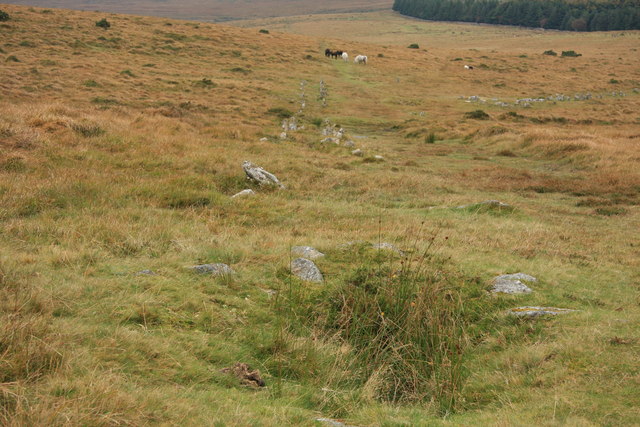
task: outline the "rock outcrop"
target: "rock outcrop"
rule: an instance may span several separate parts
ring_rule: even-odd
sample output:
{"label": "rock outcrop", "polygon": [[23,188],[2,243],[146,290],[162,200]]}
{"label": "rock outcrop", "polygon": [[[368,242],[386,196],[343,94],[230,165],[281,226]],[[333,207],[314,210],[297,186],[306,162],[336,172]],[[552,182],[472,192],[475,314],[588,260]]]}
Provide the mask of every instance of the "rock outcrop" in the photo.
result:
{"label": "rock outcrop", "polygon": [[249,161],[244,161],[242,166],[247,178],[257,183],[261,186],[276,186],[282,189],[285,189],[285,186],[280,182],[276,176],[262,168],[254,164]]}

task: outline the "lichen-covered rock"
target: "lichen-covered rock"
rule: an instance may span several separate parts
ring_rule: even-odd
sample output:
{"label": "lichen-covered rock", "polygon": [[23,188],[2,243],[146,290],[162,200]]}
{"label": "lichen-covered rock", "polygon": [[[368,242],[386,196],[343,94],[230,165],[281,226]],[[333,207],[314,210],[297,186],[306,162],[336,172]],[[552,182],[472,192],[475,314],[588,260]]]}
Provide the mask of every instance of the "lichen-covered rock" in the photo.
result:
{"label": "lichen-covered rock", "polygon": [[317,282],[323,282],[323,275],[313,261],[303,258],[297,258],[291,261],[291,272],[300,279],[304,281]]}
{"label": "lichen-covered rock", "polygon": [[233,198],[243,197],[256,195],[255,194],[255,192],[253,190],[249,189],[245,189],[234,195],[230,197]]}
{"label": "lichen-covered rock", "polygon": [[314,248],[309,246],[295,246],[291,248],[291,253],[299,257],[306,258],[311,260],[326,256]]}
{"label": "lichen-covered rock", "polygon": [[385,160],[383,156],[379,155],[374,155],[373,158],[374,159],[377,161],[381,162]]}
{"label": "lichen-covered rock", "polygon": [[257,183],[262,186],[277,186],[282,189],[286,188],[278,179],[276,176],[249,161],[244,161],[242,166],[245,173],[249,179]]}
{"label": "lichen-covered rock", "polygon": [[200,274],[210,274],[215,276],[226,275],[234,274],[234,272],[228,265],[221,263],[216,263],[214,264],[208,264],[198,265],[191,267],[192,270]]}
{"label": "lichen-covered rock", "polygon": [[364,153],[361,149],[356,149],[352,151],[351,154],[355,156],[361,157],[365,154]]}
{"label": "lichen-covered rock", "polygon": [[532,291],[524,282],[538,282],[535,277],[522,273],[516,273],[514,274],[509,274],[498,276],[494,278],[492,292],[497,293],[516,294],[531,293]]}
{"label": "lichen-covered rock", "polygon": [[355,147],[355,142],[353,140],[349,139],[344,142],[343,145],[348,148],[352,148]]}
{"label": "lichen-covered rock", "polygon": [[508,314],[519,317],[533,318],[548,315],[554,315],[566,314],[571,312],[575,312],[576,310],[552,307],[544,307],[529,306],[525,307],[519,307],[508,310]]}

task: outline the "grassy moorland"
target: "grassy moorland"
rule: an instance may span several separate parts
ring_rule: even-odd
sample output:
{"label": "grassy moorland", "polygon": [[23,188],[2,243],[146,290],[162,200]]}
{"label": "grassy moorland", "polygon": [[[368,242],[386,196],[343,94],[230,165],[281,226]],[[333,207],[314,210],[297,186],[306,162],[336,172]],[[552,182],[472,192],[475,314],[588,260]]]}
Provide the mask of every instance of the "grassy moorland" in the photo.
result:
{"label": "grassy moorland", "polygon": [[[384,15],[341,15],[286,23],[302,35],[278,33],[276,21],[249,29],[164,19],[0,6],[12,19],[0,24],[0,418],[3,425],[314,425],[317,417],[340,418],[353,425],[630,425],[638,423],[640,284],[640,177],[638,147],[640,143],[639,33],[576,34],[423,22]],[[302,283],[289,275],[290,247],[310,244],[327,254],[317,262],[326,279],[322,284]],[[494,275],[521,271],[538,277],[533,293],[521,296],[492,296],[487,292]],[[277,175],[287,190],[260,189],[245,181],[242,161],[251,160]],[[504,315],[506,309],[526,305],[556,306],[578,310],[563,316],[525,320]],[[242,361],[261,371],[267,387],[253,390],[219,370]],[[324,119],[342,126],[365,156],[353,156],[350,148],[320,142]],[[280,140],[281,120],[298,109],[303,81],[307,107],[298,117],[304,128]],[[216,262],[228,263],[237,273],[220,279],[196,274],[186,267]],[[366,67],[323,57],[327,46],[369,55]],[[590,92],[591,99],[513,105],[515,99]],[[511,204],[510,210],[454,209],[489,198]],[[372,249],[364,242],[391,242],[405,251],[406,257]],[[257,196],[232,200],[230,196],[250,186]],[[320,79],[328,86],[327,106],[318,101]],[[105,31],[94,23],[105,16],[112,25]],[[583,56],[560,57],[571,49]],[[465,102],[472,95],[487,101]],[[148,268],[156,275],[137,274]]]}
{"label": "grassy moorland", "polygon": [[117,1],[99,2],[89,0],[13,0],[9,3],[18,5],[106,12],[115,13],[188,19],[216,22],[225,21],[233,19],[252,19],[266,17],[325,13],[337,13],[375,11],[391,9],[394,0],[325,0],[321,2],[309,0],[167,0],[160,1],[154,0]]}

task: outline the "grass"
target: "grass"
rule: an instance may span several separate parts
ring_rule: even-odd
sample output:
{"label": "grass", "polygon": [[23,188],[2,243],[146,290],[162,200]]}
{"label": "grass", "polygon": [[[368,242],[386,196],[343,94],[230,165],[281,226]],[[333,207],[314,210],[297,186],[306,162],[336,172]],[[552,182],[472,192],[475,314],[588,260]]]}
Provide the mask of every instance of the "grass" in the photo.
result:
{"label": "grass", "polygon": [[[40,10],[3,5],[12,18],[2,32],[5,55],[20,58],[2,80],[0,104],[0,287],[1,423],[11,425],[101,424],[312,425],[317,417],[339,417],[354,425],[631,424],[636,422],[638,360],[637,235],[640,176],[636,167],[638,95],[632,91],[640,60],[627,54],[639,35],[579,34],[408,20],[389,13],[329,15],[241,23],[252,29],[154,18],[109,15],[109,31],[94,28],[103,13]],[[321,284],[299,283],[288,274],[291,246],[312,244],[327,255],[316,262],[327,280]],[[491,103],[470,107],[457,96],[505,99],[589,92],[592,100],[534,104],[531,109],[503,109]],[[522,271],[539,278],[530,295],[489,296],[490,281],[495,275]],[[240,166],[248,159],[278,176],[288,190],[264,191],[247,182]],[[351,148],[318,144],[324,119],[340,124],[366,157],[351,156]],[[507,309],[527,305],[555,306],[579,310],[563,317],[529,320],[504,316]],[[261,371],[268,387],[254,391],[219,370],[242,361]],[[323,58],[327,45],[370,56],[367,67]],[[190,265],[227,262],[237,273],[221,279],[192,273]],[[566,61],[539,53],[549,48],[582,52],[569,64],[581,71],[568,77]],[[305,128],[280,141],[281,119],[295,114]],[[501,200],[514,209],[454,209],[486,200]],[[387,240],[405,251],[406,259],[369,247]],[[609,97],[612,66],[624,97]],[[317,100],[320,79],[330,88],[327,107]],[[465,119],[463,114],[480,107],[492,120]],[[452,58],[488,66],[471,74]],[[301,79],[306,81],[306,109],[298,115]],[[229,196],[250,187],[258,194],[241,200]],[[418,57],[407,44],[434,46]],[[95,45],[98,32],[118,43]],[[516,70],[527,61],[526,79]]]}

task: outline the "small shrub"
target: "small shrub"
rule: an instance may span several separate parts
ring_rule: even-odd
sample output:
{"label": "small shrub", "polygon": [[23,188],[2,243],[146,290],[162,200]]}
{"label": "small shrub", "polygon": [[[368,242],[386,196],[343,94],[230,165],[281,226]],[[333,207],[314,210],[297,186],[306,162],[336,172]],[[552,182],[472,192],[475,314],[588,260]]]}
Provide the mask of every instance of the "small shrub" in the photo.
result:
{"label": "small shrub", "polygon": [[612,206],[610,207],[601,207],[596,209],[595,212],[596,214],[606,216],[622,215],[627,213],[627,210],[621,207]]}
{"label": "small shrub", "polygon": [[200,87],[213,88],[217,86],[217,84],[211,80],[207,78],[204,78],[194,83],[196,86]]}
{"label": "small shrub", "polygon": [[6,58],[6,62],[20,62],[20,61],[15,55],[11,55]]}
{"label": "small shrub", "polygon": [[27,41],[23,41],[19,43],[19,46],[24,47],[29,47],[31,48],[36,46],[33,42]]}
{"label": "small shrub", "polygon": [[618,84],[619,82],[618,80],[611,78],[613,79],[610,79],[609,83],[614,84]]}
{"label": "small shrub", "polygon": [[131,77],[135,77],[135,76],[132,71],[131,71],[127,69],[120,72],[121,75],[125,75]]}
{"label": "small shrub", "polygon": [[110,28],[111,24],[108,22],[106,18],[100,19],[102,20],[97,21],[95,25],[98,27],[100,27],[106,29]]}
{"label": "small shrub", "polygon": [[384,54],[380,53],[377,55],[377,57],[382,58],[384,57]]}
{"label": "small shrub", "polygon": [[551,50],[547,50],[543,52],[544,55],[553,56],[557,56],[557,53],[555,51]]}
{"label": "small shrub", "polygon": [[72,123],[70,126],[72,130],[84,137],[91,137],[100,136],[106,132],[96,124],[88,123]]}
{"label": "small shrub", "polygon": [[464,116],[466,118],[480,120],[486,120],[490,118],[490,117],[487,113],[482,110],[478,109],[470,112],[465,113]]}
{"label": "small shrub", "polygon": [[269,31],[265,29],[261,29],[260,28],[259,33],[265,34],[269,34]]}
{"label": "small shrub", "polygon": [[425,140],[424,142],[428,144],[432,144],[435,143],[436,139],[436,134],[433,132],[429,132],[425,138]]}
{"label": "small shrub", "polygon": [[240,73],[247,74],[251,72],[251,70],[241,67],[235,67],[229,70],[232,72],[236,72]]}
{"label": "small shrub", "polygon": [[459,57],[452,59],[452,61],[461,61],[464,59],[462,58]]}
{"label": "small shrub", "polygon": [[23,172],[27,170],[27,167],[23,159],[19,157],[11,157],[1,162],[0,163],[0,170],[8,172]]}
{"label": "small shrub", "polygon": [[[293,112],[285,108],[281,107],[275,107],[268,110],[267,114],[276,116],[277,117],[281,119],[285,119],[293,116]],[[322,124],[322,120],[320,119],[321,120],[320,124]]]}
{"label": "small shrub", "polygon": [[10,18],[9,14],[1,10],[0,11],[0,22],[8,21]]}
{"label": "small shrub", "polygon": [[100,85],[94,80],[87,80],[82,84],[86,87],[97,87]]}
{"label": "small shrub", "polygon": [[419,49],[419,45],[417,43],[413,43],[409,45],[408,48],[415,49]]}
{"label": "small shrub", "polygon": [[581,54],[579,54],[572,50],[568,50],[570,51],[562,51],[561,56],[564,57],[578,57],[583,55]]}
{"label": "small shrub", "polygon": [[121,103],[117,100],[112,98],[102,97],[96,97],[92,98],[91,102],[98,104],[105,105],[118,105]]}
{"label": "small shrub", "polygon": [[497,155],[507,157],[517,157],[517,156],[513,151],[506,149],[502,150],[501,150],[496,153]]}

